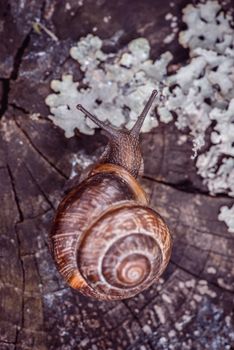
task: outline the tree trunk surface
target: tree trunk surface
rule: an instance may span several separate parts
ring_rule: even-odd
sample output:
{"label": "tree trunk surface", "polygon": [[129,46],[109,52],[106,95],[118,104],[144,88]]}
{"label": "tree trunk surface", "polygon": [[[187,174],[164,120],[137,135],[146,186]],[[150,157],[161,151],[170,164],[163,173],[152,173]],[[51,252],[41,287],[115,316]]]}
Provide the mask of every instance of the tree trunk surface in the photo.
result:
{"label": "tree trunk surface", "polygon": [[[133,350],[174,349],[215,350],[234,349],[234,322],[233,318],[234,296],[234,236],[228,232],[225,224],[217,219],[221,205],[231,205],[234,200],[226,196],[211,196],[196,171],[195,161],[191,159],[192,147],[188,134],[178,131],[173,123],[161,124],[150,133],[142,135],[142,145],[145,162],[145,174],[141,181],[150,198],[151,206],[163,216],[170,227],[174,240],[172,257],[169,266],[158,283],[134,298],[117,302],[100,302],[89,299],[68,287],[57,272],[48,247],[48,236],[55,210],[64,193],[64,189],[71,172],[73,156],[79,151],[91,159],[97,157],[106,141],[99,132],[92,136],[79,135],[67,140],[62,130],[56,127],[47,118],[49,112],[43,100],[50,92],[50,81],[66,73],[72,73],[75,80],[82,79],[82,72],[69,56],[69,49],[74,43],[97,27],[96,34],[105,40],[107,50],[117,51],[132,39],[141,36],[146,37],[151,43],[153,59],[168,49],[174,54],[174,63],[182,64],[188,57],[187,51],[181,48],[175,39],[170,45],[163,44],[163,38],[171,32],[165,17],[169,11],[181,18],[181,11],[188,1],[178,0],[173,8],[170,1],[137,0],[126,1],[88,0],[83,2],[69,1],[74,15],[65,10],[65,1],[2,1],[0,3],[0,99],[1,103],[0,174],[1,222],[0,285],[0,350],[84,349],[91,350],[122,349]],[[42,22],[60,38],[56,43],[44,32],[36,33],[31,24],[38,21]],[[119,30],[123,32],[115,47],[109,39]],[[182,136],[188,140],[180,145],[176,142]],[[102,19],[110,14],[111,20],[107,23]]]}

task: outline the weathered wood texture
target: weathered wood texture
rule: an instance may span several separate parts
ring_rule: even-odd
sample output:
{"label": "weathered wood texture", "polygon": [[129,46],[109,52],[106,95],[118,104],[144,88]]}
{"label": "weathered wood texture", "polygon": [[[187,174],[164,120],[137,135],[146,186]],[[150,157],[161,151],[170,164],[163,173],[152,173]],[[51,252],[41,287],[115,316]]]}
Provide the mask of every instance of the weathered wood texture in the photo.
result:
{"label": "weathered wood texture", "polygon": [[[142,35],[151,40],[153,58],[168,48],[175,54],[175,62],[183,63],[188,54],[174,42],[168,46],[161,43],[170,30],[164,18],[169,11],[178,15],[187,1],[176,1],[176,6],[170,7],[169,1],[138,0],[130,1],[85,1],[82,7],[77,1],[69,1],[72,10],[66,11],[64,1],[2,1],[0,5],[1,26],[0,63],[1,136],[0,143],[0,196],[1,200],[0,221],[1,225],[0,246],[0,349],[14,350],[71,349],[103,350],[110,349],[147,350],[176,349],[213,350],[234,349],[233,299],[234,295],[234,238],[227,230],[225,224],[216,220],[221,205],[233,203],[229,197],[211,197],[196,172],[194,162],[191,158],[191,144],[189,140],[181,145],[176,142],[181,135],[172,124],[160,126],[149,134],[143,135],[143,151],[145,155],[145,176],[142,181],[150,196],[152,206],[164,216],[174,235],[174,247],[170,265],[158,284],[136,297],[122,302],[96,302],[86,298],[66,286],[56,271],[48,249],[48,234],[55,209],[64,192],[64,186],[71,170],[71,160],[75,153],[82,150],[88,157],[97,155],[105,140],[98,132],[92,137],[80,135],[69,140],[65,139],[63,132],[46,119],[48,112],[43,100],[49,91],[49,83],[52,78],[60,77],[63,72],[72,72],[78,80],[81,76],[76,64],[69,58],[69,47],[82,36],[92,32],[92,27],[97,27],[97,34],[106,40],[106,50],[117,50],[133,38]],[[43,31],[40,36],[32,30],[32,21],[41,21],[58,36],[59,42],[54,42]],[[117,31],[121,31],[119,41],[114,44],[110,39]],[[103,18],[112,15],[109,23],[104,23]]]}

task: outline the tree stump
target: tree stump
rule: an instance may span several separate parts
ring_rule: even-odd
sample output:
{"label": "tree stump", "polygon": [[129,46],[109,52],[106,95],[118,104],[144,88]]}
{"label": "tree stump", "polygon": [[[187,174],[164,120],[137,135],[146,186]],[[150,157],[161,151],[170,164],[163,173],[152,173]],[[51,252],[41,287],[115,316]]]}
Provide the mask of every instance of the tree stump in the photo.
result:
{"label": "tree stump", "polygon": [[[142,135],[142,145],[145,162],[145,173],[141,181],[151,200],[151,204],[165,219],[173,234],[174,242],[172,258],[168,268],[160,280],[146,291],[131,299],[118,302],[100,302],[89,299],[68,287],[57,272],[48,247],[48,235],[55,210],[64,193],[65,184],[71,173],[71,158],[81,149],[88,158],[96,157],[106,141],[99,132],[92,136],[79,135],[70,139],[65,138],[63,131],[53,125],[47,118],[49,112],[44,101],[50,90],[49,84],[52,79],[61,77],[62,73],[71,73],[78,81],[83,75],[69,56],[69,49],[80,37],[92,32],[93,28],[97,28],[96,34],[105,40],[106,50],[116,51],[135,37],[144,36],[150,41],[154,58],[168,49],[175,55],[174,63],[183,63],[187,58],[187,52],[174,41],[170,44],[164,44],[163,39],[169,32],[168,23],[164,20],[166,13],[171,12],[181,17],[181,10],[187,2],[180,0],[171,8],[170,1],[136,0],[70,2],[70,7],[66,7],[66,1],[2,1],[0,17],[0,98],[1,102],[0,193],[1,203],[0,220],[1,224],[0,305],[0,350],[82,349],[93,350],[110,349],[145,350],[176,349],[213,350],[234,349],[234,322],[233,317],[234,295],[234,236],[229,233],[224,223],[217,220],[220,206],[233,204],[233,200],[225,196],[211,196],[197,174],[189,138],[180,146],[176,141],[187,134],[178,131],[172,123],[160,125],[150,133]],[[37,33],[31,24],[41,21],[60,39],[55,41],[43,31]],[[110,39],[116,32],[120,33],[118,42],[113,44]],[[108,24],[102,19],[106,16],[112,16]]]}

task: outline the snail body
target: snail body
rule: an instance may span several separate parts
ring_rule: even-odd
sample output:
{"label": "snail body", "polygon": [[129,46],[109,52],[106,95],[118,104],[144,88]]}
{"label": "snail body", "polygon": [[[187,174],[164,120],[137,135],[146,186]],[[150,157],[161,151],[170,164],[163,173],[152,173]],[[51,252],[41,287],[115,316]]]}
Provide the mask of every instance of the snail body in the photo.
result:
{"label": "snail body", "polygon": [[111,137],[106,151],[99,164],[90,169],[85,179],[68,193],[58,207],[51,234],[51,240],[52,252],[59,271],[71,287],[77,289],[85,295],[101,300],[117,300],[132,297],[148,287],[159,278],[169,262],[172,244],[169,229],[159,214],[150,208],[146,194],[136,179],[140,169],[142,161],[139,144],[139,130],[156,94],[155,90],[130,133],[113,129],[104,125],[81,106],[77,107],[104,129]]}

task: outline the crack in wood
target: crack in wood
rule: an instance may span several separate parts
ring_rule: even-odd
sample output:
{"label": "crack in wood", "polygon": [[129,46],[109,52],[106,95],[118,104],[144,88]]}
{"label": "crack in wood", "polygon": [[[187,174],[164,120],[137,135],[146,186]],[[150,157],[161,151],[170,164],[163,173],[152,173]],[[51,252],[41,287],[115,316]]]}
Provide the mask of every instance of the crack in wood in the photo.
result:
{"label": "crack in wood", "polygon": [[[121,301],[130,313],[134,321],[137,323],[141,330],[144,335],[143,337],[140,337],[140,341],[142,342],[142,340],[146,340],[151,350],[155,350],[150,346],[152,345],[148,342],[147,337],[143,329],[143,326],[138,316],[133,312],[131,308],[128,304],[127,301],[123,300]],[[135,343],[131,345],[136,345],[136,343]]]}
{"label": "crack in wood", "polygon": [[25,168],[27,171],[29,175],[33,182],[39,190],[43,196],[46,202],[49,204],[50,208],[49,211],[51,208],[54,212],[55,210],[55,208],[53,204],[50,200],[49,198],[43,190],[40,185],[37,181],[28,167],[28,166],[24,163]]}
{"label": "crack in wood", "polygon": [[30,37],[32,30],[31,28],[23,40],[21,45],[17,51],[15,56],[14,59],[13,70],[11,74],[10,80],[16,80],[18,77],[19,72],[25,50],[26,50],[30,42]]}
{"label": "crack in wood", "polygon": [[18,223],[23,222],[24,218],[22,210],[20,206],[20,201],[17,194],[15,186],[15,182],[14,179],[13,174],[9,165],[10,164],[7,164],[7,168],[9,176],[11,183],[13,193],[14,197],[18,212],[19,216],[19,220]]}
{"label": "crack in wood", "polygon": [[9,103],[9,106],[16,110],[21,112],[27,115],[30,115],[30,112],[23,107],[21,106],[19,106],[15,103]]}
{"label": "crack in wood", "polygon": [[25,273],[24,264],[23,260],[21,256],[21,243],[18,232],[17,228],[17,224],[23,222],[24,218],[22,210],[20,206],[20,202],[17,193],[15,186],[15,183],[12,171],[11,170],[9,164],[7,164],[7,167],[9,176],[11,183],[12,189],[14,196],[14,198],[19,215],[19,220],[15,222],[14,229],[16,237],[18,250],[18,258],[20,263],[22,275],[22,283],[21,304],[21,316],[20,325],[16,328],[16,332],[15,349],[16,350],[17,348],[18,341],[20,332],[24,325],[24,303],[25,283]]}
{"label": "crack in wood", "polygon": [[64,173],[54,164],[38,149],[32,141],[30,137],[27,133],[16,120],[14,117],[14,121],[17,127],[21,132],[27,140],[32,147],[45,162],[50,165],[50,167],[54,169],[60,176],[66,179],[68,179],[67,175]]}
{"label": "crack in wood", "polygon": [[13,342],[5,340],[0,340],[0,346],[1,344],[10,345],[14,345],[15,346],[16,345],[15,342]]}
{"label": "crack in wood", "polygon": [[8,107],[8,101],[10,86],[10,79],[6,79],[2,78],[0,80],[2,83],[2,96],[0,104],[0,119],[2,115],[3,116],[6,111]]}
{"label": "crack in wood", "polygon": [[[2,82],[3,86],[3,92],[1,101],[0,106],[1,104],[0,111],[0,118],[7,112],[9,105],[14,106],[14,104],[8,104],[11,87],[11,85],[10,87],[11,81],[16,81],[18,77],[24,54],[29,45],[30,41],[30,37],[32,32],[32,27],[28,32],[24,37],[21,44],[18,48],[13,58],[13,67],[9,78],[1,78],[0,76],[0,81]],[[46,4],[46,0],[42,2],[40,13],[40,21],[42,20],[45,9]],[[24,110],[23,108],[19,106],[18,109],[20,109]]]}
{"label": "crack in wood", "polygon": [[121,300],[122,304],[126,307],[135,321],[136,321],[140,328],[142,328],[142,326],[139,319],[136,314],[132,311],[130,307],[127,303],[127,301],[123,300]]}
{"label": "crack in wood", "polygon": [[15,224],[16,240],[17,238],[18,248],[18,255],[22,273],[22,284],[21,303],[21,316],[20,325],[17,327],[16,332],[15,346],[15,350],[17,349],[18,339],[19,341],[20,332],[24,327],[24,316],[25,292],[25,272],[24,263],[20,253],[21,249],[20,247],[21,243],[19,237],[16,225]]}
{"label": "crack in wood", "polygon": [[221,198],[230,199],[230,197],[229,196],[225,194],[221,194],[215,195],[216,196],[210,194],[209,191],[203,191],[194,186],[194,187],[184,189],[183,186],[180,185],[180,181],[179,183],[173,183],[157,179],[149,175],[145,174],[141,177],[144,179],[160,184],[170,187],[177,190],[181,192],[197,194],[203,196],[211,198]]}
{"label": "crack in wood", "polygon": [[199,228],[185,224],[180,222],[180,227],[184,228],[191,229],[197,233],[199,233],[207,235],[215,236],[221,239],[226,239],[232,241],[234,240],[234,237],[226,235],[222,235],[212,231],[203,230],[202,228],[202,230]]}
{"label": "crack in wood", "polygon": [[8,109],[8,102],[11,88],[10,84],[12,80],[13,81],[17,80],[21,63],[22,63],[23,56],[25,51],[28,46],[30,41],[31,29],[30,30],[26,35],[23,40],[21,45],[18,49],[14,57],[14,59],[13,68],[9,79],[1,79],[1,80],[3,84],[3,93],[1,102],[0,117],[0,118],[5,114]]}
{"label": "crack in wood", "polygon": [[[234,261],[234,260],[233,260],[231,254],[230,256],[228,255],[223,254],[218,251],[207,249],[202,249],[202,248],[197,246],[190,243],[187,243],[186,246],[196,249],[198,251],[204,252],[208,254],[212,253],[217,255],[218,256],[222,256],[220,257],[227,258],[228,256],[229,261],[233,261]],[[189,255],[185,255],[185,256],[188,260],[193,261],[192,259]]]}
{"label": "crack in wood", "polygon": [[28,216],[22,220],[24,221],[22,222],[25,222],[36,219],[43,216],[51,211],[53,212],[53,208],[49,207],[49,208],[42,212],[38,214],[30,216]]}

